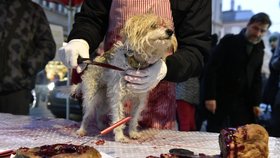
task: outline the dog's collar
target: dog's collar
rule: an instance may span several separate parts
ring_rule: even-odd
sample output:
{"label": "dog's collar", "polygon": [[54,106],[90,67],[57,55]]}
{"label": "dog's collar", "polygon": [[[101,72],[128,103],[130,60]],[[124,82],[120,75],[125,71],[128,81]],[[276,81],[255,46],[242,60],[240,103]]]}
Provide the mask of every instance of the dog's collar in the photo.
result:
{"label": "dog's collar", "polygon": [[149,66],[150,64],[146,62],[141,62],[136,59],[133,54],[135,54],[135,52],[133,50],[129,49],[125,50],[127,51],[127,53],[125,53],[125,57],[126,55],[128,63],[132,68],[139,69],[143,69]]}
{"label": "dog's collar", "polygon": [[117,48],[118,46],[124,51],[124,55],[127,59],[128,65],[133,68],[136,69],[142,69],[147,68],[150,64],[146,62],[141,62],[137,60],[134,56],[137,52],[131,49],[127,41],[125,43],[119,42],[116,43]]}

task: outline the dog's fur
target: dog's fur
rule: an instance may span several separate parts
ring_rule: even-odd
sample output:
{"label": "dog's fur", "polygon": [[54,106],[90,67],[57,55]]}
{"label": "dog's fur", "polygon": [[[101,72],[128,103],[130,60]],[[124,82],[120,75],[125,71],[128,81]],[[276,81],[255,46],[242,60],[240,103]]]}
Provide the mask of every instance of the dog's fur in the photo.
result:
{"label": "dog's fur", "polygon": [[[96,57],[95,61],[106,63],[125,69],[140,69],[145,68],[166,57],[167,52],[171,52],[177,50],[177,41],[172,30],[172,26],[168,21],[163,19],[160,17],[150,14],[142,14],[140,15],[134,16],[128,19],[121,33],[123,40],[122,42],[118,42],[111,50],[106,52],[101,56]],[[93,115],[95,110],[99,110],[95,114],[100,115],[105,114],[110,112],[112,123],[119,121],[125,117],[124,110],[124,103],[126,100],[130,100],[133,106],[132,115],[131,113],[132,119],[129,124],[129,134],[130,138],[136,139],[140,137],[137,128],[140,114],[147,101],[148,93],[132,93],[126,86],[126,82],[123,78],[126,72],[122,71],[114,70],[94,65],[89,65],[82,76],[82,82],[76,88],[75,93],[79,92],[80,89],[83,96],[83,106],[84,114],[80,129],[76,132],[81,136],[86,135],[86,129],[89,123],[89,118]],[[115,141],[126,142],[130,140],[124,135],[123,130],[126,125],[122,125],[114,129]],[[102,121],[97,121],[98,128],[105,128]],[[99,116],[95,116],[95,118],[99,118]]]}

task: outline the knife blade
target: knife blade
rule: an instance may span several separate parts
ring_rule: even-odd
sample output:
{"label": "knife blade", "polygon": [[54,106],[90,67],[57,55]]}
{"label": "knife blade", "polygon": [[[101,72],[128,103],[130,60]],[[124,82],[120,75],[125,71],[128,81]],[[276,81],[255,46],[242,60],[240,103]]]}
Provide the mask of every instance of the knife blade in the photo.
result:
{"label": "knife blade", "polygon": [[124,118],[119,121],[118,121],[112,125],[108,127],[103,130],[97,135],[93,137],[88,140],[87,140],[81,144],[79,145],[84,145],[92,140],[93,140],[99,137],[107,134],[113,130],[115,128],[119,126],[128,122],[132,117],[129,116],[129,117]]}
{"label": "knife blade", "polygon": [[208,155],[201,153],[199,153],[197,154],[190,150],[181,148],[172,148],[174,149],[170,149],[169,152],[171,154],[176,156],[180,158],[220,158],[220,155]]}

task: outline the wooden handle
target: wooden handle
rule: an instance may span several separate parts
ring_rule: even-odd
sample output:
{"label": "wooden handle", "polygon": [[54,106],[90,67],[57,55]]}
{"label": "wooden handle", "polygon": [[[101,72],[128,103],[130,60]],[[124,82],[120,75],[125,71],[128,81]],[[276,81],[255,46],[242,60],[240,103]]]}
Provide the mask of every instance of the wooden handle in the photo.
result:
{"label": "wooden handle", "polygon": [[105,129],[100,132],[100,135],[104,135],[108,133],[114,129],[115,128],[123,124],[124,124],[129,121],[132,117],[127,117],[115,123],[109,127]]}

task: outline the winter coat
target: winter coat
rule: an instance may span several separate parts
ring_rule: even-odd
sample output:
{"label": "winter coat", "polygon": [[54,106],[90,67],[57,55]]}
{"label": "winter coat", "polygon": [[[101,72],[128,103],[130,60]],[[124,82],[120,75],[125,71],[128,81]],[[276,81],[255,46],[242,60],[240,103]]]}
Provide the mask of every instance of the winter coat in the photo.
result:
{"label": "winter coat", "polygon": [[[170,2],[175,30],[175,34],[178,41],[179,47],[175,54],[167,57],[166,61],[168,69],[165,79],[169,81],[179,82],[186,81],[188,78],[200,76],[204,62],[204,58],[208,55],[211,45],[211,0],[171,0]],[[69,36],[68,40],[75,39],[85,39],[88,43],[92,53],[97,48],[99,44],[103,39],[108,27],[109,19],[109,13],[112,0],[85,0],[80,13],[75,15],[75,23]]]}
{"label": "winter coat", "polygon": [[214,50],[212,54],[206,67],[206,71],[203,78],[204,82],[203,94],[204,100],[216,100],[221,104],[217,104],[217,108],[227,108],[234,104],[233,103],[237,104],[241,103],[241,105],[245,104],[248,106],[257,106],[260,104],[261,96],[261,69],[263,61],[264,51],[264,46],[263,41],[259,42],[258,44],[252,45],[252,50],[249,54],[247,51],[247,47],[249,44],[244,35],[245,31],[246,30],[242,30],[239,34],[235,35],[226,35],[220,42]]}
{"label": "winter coat", "polygon": [[[56,47],[50,28],[48,21],[42,8],[38,5],[30,0],[0,0],[0,34],[1,38],[0,45],[0,65],[1,71],[0,75],[1,79],[0,84],[0,93],[7,93],[25,89],[31,89],[34,87],[35,77],[38,72],[43,69],[49,60],[53,59]],[[17,15],[20,18],[16,19]]]}

